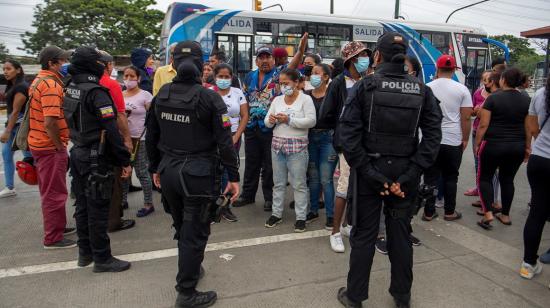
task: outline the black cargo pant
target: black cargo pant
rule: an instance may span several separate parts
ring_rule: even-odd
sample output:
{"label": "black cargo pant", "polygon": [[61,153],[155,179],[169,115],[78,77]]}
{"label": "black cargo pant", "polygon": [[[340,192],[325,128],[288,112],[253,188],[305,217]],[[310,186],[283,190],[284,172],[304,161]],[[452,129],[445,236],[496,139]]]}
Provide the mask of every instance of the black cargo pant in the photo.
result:
{"label": "black cargo pant", "polygon": [[241,198],[247,200],[254,200],[259,186],[260,176],[262,181],[262,190],[265,201],[272,201],[273,183],[273,177],[271,153],[272,132],[263,132],[258,127],[250,129],[248,127],[245,131],[245,155],[246,159],[245,164],[245,169],[243,183],[243,189]]}
{"label": "black cargo pant", "polygon": [[[107,233],[110,198],[105,198],[95,197],[87,194],[91,187],[91,183],[89,177],[91,170],[90,149],[79,147],[73,147],[70,152],[70,158],[72,182],[72,188],[76,197],[76,208],[74,216],[76,224],[78,239],[79,254],[82,256],[92,256],[95,263],[103,263],[112,257],[109,237]],[[111,196],[114,178],[112,176],[103,186],[106,190],[104,196]],[[112,170],[112,166],[101,166],[103,170]]]}
{"label": "black cargo pant", "polygon": [[[201,212],[209,200],[205,198],[187,197],[184,192],[181,181],[182,166],[185,165],[183,161],[165,155],[162,160],[159,166],[158,171],[160,175],[163,199],[169,208],[173,219],[173,225],[175,229],[175,238],[178,242],[178,272],[176,278],[176,290],[181,293],[186,294],[193,294],[199,280],[200,268],[204,258],[204,253],[210,233],[210,221],[205,222],[201,220]],[[191,180],[185,183],[191,194],[197,194],[204,191],[205,187],[204,181],[206,177],[213,177],[206,170],[208,168],[196,163],[189,163],[195,167],[197,178],[196,180]],[[207,178],[207,182],[211,182]]]}
{"label": "black cargo pant", "polygon": [[[351,301],[360,302],[368,299],[370,274],[375,252],[375,244],[379,231],[379,225],[381,217],[382,203],[386,204],[384,210],[385,218],[387,247],[391,266],[391,281],[389,292],[394,298],[407,303],[410,299],[410,294],[413,278],[413,252],[410,238],[411,228],[410,224],[411,218],[407,211],[411,206],[416,195],[419,178],[402,185],[402,189],[406,195],[404,199],[393,195],[382,197],[379,191],[368,184],[359,174],[356,179],[358,193],[354,195],[350,193],[352,199],[350,203],[352,207],[350,211],[353,227],[350,238],[351,251],[350,258],[350,267],[347,282],[347,294]],[[395,180],[408,169],[409,160],[405,158],[379,158],[375,164],[379,171],[391,180]],[[352,175],[350,179],[350,189],[354,187],[353,181],[356,178]],[[352,168],[352,174],[356,172]],[[393,211],[399,209],[404,211]],[[357,198],[356,203],[353,198]]]}

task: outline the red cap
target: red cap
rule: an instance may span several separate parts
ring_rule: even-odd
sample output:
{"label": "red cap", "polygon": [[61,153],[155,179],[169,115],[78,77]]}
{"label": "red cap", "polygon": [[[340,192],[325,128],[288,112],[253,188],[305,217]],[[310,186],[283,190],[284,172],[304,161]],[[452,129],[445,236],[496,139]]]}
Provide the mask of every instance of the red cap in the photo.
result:
{"label": "red cap", "polygon": [[436,66],[437,68],[441,68],[454,69],[458,68],[454,57],[450,55],[446,55],[444,54],[437,59]]}
{"label": "red cap", "polygon": [[284,48],[280,48],[280,47],[278,48],[274,48],[273,51],[273,57],[279,58],[284,57],[288,57],[288,53],[286,49]]}

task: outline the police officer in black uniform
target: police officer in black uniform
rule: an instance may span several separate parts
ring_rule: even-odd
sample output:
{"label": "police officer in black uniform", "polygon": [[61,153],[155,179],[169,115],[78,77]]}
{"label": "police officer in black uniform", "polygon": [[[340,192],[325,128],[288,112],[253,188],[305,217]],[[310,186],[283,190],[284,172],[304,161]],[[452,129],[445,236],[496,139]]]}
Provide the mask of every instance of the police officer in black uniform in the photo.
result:
{"label": "police officer in black uniform", "polygon": [[[379,38],[375,55],[376,72],[355,85],[346,102],[341,117],[341,142],[345,157],[352,169],[351,195],[353,196],[351,214],[354,227],[350,236],[351,251],[347,287],[341,288],[338,293],[338,299],[345,307],[362,307],[361,301],[368,299],[369,279],[379,227],[380,213],[384,202],[384,209],[389,257],[391,264],[391,283],[389,291],[394,298],[397,307],[409,307],[412,282],[413,251],[410,236],[411,229],[410,224],[415,198],[422,171],[433,164],[437,154],[441,137],[441,112],[431,91],[415,77],[408,75],[404,65],[405,56],[408,45],[406,40],[400,33],[388,32]],[[419,144],[419,127],[422,131],[422,138]]]}
{"label": "police officer in black uniform", "polygon": [[114,166],[123,167],[123,177],[128,177],[131,171],[130,162],[130,154],[124,145],[123,141],[116,124],[116,109],[109,94],[108,90],[99,85],[99,80],[104,72],[104,65],[99,61],[101,56],[97,50],[91,47],[78,47],[72,55],[69,71],[72,77],[65,91],[64,106],[65,118],[69,127],[71,140],[74,145],[70,152],[70,164],[72,179],[72,188],[76,195],[76,209],[75,214],[79,251],[78,266],[84,267],[94,262],[93,272],[120,272],[130,268],[130,263],[113,257],[111,253],[109,237],[107,233],[110,197],[111,199],[114,178],[112,170]]}
{"label": "police officer in black uniform", "polygon": [[215,200],[220,196],[221,164],[228,170],[229,182],[224,193],[231,193],[233,202],[239,195],[239,177],[237,156],[232,144],[229,119],[225,115],[228,109],[219,94],[202,86],[200,77],[203,64],[203,54],[199,43],[190,41],[178,43],[173,54],[177,75],[172,82],[163,86],[153,101],[147,124],[146,146],[150,163],[150,170],[153,174],[155,185],[162,187],[163,202],[171,214],[176,232],[175,237],[178,241],[179,257],[176,289],[178,293],[175,307],[208,307],[216,302],[217,296],[214,291],[200,292],[196,290],[205,249],[210,232],[211,215],[215,210]]}

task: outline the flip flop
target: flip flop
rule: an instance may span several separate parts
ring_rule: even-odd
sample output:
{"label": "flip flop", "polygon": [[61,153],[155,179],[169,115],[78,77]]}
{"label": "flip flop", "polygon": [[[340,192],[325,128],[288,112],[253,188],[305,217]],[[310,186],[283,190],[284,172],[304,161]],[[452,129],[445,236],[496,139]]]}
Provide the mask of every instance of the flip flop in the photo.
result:
{"label": "flip flop", "polygon": [[480,216],[484,216],[485,214],[482,210],[478,210],[477,212],[476,210],[476,214]]}
{"label": "flip flop", "polygon": [[472,204],[471,203],[472,207],[481,208],[481,203],[478,199],[478,201],[474,202]]}
{"label": "flip flop", "polygon": [[460,212],[456,211],[455,212],[453,216],[444,216],[444,220],[447,221],[454,221],[458,220],[462,218],[462,214]]}
{"label": "flip flop", "polygon": [[423,214],[421,219],[424,221],[425,221],[429,222],[433,220],[439,216],[437,212],[436,212],[430,217],[425,216],[425,214]]}
{"label": "flip flop", "polygon": [[507,226],[511,226],[512,224],[512,222],[511,221],[505,222],[503,221],[501,216],[500,215],[496,215],[496,219],[501,223]]}
{"label": "flip flop", "polygon": [[483,218],[482,220],[477,222],[478,226],[479,226],[486,230],[492,230],[493,226],[490,223],[490,221],[485,221]]}

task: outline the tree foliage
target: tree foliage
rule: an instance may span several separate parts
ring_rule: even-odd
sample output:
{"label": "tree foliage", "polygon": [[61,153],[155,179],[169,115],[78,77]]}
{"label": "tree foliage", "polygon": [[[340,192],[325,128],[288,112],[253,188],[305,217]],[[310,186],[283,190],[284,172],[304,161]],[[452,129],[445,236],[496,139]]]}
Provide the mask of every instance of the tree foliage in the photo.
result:
{"label": "tree foliage", "polygon": [[9,51],[7,47],[6,47],[4,43],[0,42],[0,60],[5,60],[5,58],[9,55]]}
{"label": "tree foliage", "polygon": [[[490,38],[494,39],[507,44],[510,52],[510,64],[514,65],[518,63],[521,58],[536,56],[535,49],[531,47],[529,40],[525,38],[521,38],[511,35],[505,34],[507,35],[503,35],[491,36]],[[492,48],[492,58],[503,57],[504,53],[502,49],[498,48]]]}
{"label": "tree foliage", "polygon": [[114,54],[128,54],[133,47],[145,46],[154,50],[158,45],[161,26],[164,15],[161,11],[148,7],[157,3],[153,0],[45,0],[44,4],[40,4],[35,8],[33,26],[37,30],[33,33],[27,32],[21,37],[26,51],[33,54],[38,54],[41,49],[48,45],[56,45],[65,49],[71,49],[84,45],[90,45]]}

